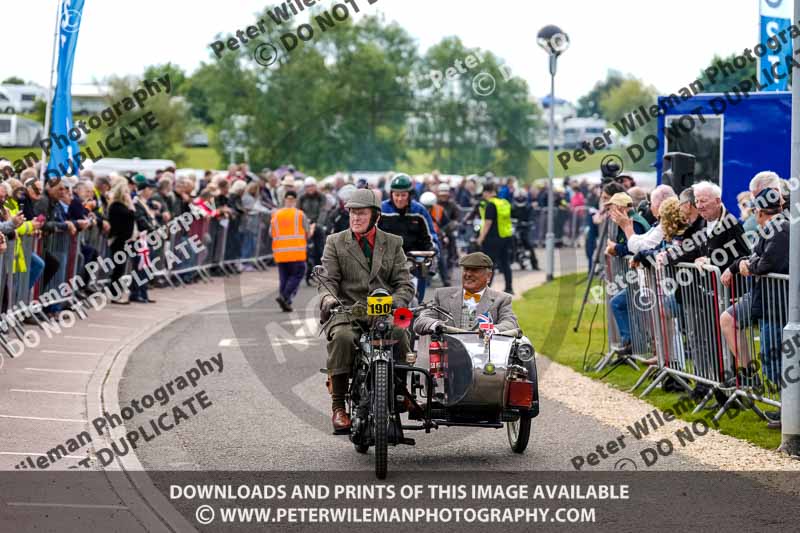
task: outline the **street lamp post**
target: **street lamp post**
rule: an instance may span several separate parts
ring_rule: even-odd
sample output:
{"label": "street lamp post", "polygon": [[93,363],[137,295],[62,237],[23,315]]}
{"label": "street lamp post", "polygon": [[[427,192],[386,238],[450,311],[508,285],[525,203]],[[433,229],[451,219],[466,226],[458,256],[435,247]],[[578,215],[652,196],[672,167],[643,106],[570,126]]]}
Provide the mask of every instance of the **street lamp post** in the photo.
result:
{"label": "street lamp post", "polygon": [[549,129],[549,167],[546,248],[547,253],[546,274],[547,281],[552,281],[554,277],[554,251],[555,247],[554,226],[554,217],[555,213],[553,180],[554,176],[555,156],[554,152],[555,122],[554,110],[555,100],[555,76],[557,68],[557,58],[569,48],[569,36],[558,27],[554,25],[548,25],[541,29],[537,36],[537,44],[547,52],[549,57],[549,69],[551,77]]}

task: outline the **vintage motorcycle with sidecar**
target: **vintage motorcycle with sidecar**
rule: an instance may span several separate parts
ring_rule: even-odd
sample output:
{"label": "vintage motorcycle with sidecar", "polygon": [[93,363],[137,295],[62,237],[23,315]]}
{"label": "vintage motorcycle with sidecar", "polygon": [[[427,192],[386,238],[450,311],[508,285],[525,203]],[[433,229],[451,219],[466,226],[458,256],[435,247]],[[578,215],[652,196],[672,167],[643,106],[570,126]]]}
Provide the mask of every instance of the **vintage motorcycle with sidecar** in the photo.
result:
{"label": "vintage motorcycle with sidecar", "polygon": [[[366,453],[370,447],[375,447],[375,471],[378,479],[385,479],[388,467],[388,447],[400,444],[415,445],[415,440],[405,436],[404,431],[421,430],[427,433],[442,426],[462,426],[497,429],[506,426],[508,441],[514,453],[523,453],[528,444],[532,420],[540,412],[534,347],[519,329],[492,334],[443,326],[421,349],[405,354],[397,354],[391,332],[396,328],[410,330],[414,318],[425,309],[432,309],[447,317],[445,310],[428,302],[413,308],[394,308],[391,295],[385,289],[375,289],[365,302],[348,306],[341,303],[332,309],[332,318],[341,313],[349,317],[358,339],[346,405],[352,424],[349,437],[357,452]],[[328,287],[324,268],[316,266],[312,276],[324,287]],[[417,352],[428,357],[428,368],[416,367]],[[408,423],[404,424],[400,417],[408,412]]]}

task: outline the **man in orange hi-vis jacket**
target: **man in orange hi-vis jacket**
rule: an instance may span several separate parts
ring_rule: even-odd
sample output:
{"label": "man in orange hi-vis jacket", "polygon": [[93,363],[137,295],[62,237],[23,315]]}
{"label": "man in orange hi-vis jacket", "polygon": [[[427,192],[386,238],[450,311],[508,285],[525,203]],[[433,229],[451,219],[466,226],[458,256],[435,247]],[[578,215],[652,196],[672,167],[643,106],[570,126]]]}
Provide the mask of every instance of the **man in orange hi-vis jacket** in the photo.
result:
{"label": "man in orange hi-vis jacket", "polygon": [[278,267],[279,275],[279,296],[275,299],[285,313],[293,310],[291,304],[305,273],[307,256],[307,246],[308,222],[303,212],[296,208],[297,194],[293,191],[287,191],[284,198],[284,207],[278,210],[272,215],[270,224],[274,259]]}

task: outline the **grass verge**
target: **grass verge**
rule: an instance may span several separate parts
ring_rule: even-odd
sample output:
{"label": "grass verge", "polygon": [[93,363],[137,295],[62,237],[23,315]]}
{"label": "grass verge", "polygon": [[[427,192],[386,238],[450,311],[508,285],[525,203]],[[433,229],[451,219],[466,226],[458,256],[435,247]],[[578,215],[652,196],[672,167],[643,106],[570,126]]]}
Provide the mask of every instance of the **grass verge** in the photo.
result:
{"label": "grass verge", "polygon": [[[585,274],[558,277],[554,282],[527,291],[522,299],[513,304],[521,324],[539,353],[594,379],[599,379],[602,374],[584,370],[584,353],[589,343],[589,356],[586,362],[587,368],[591,369],[600,357],[599,353],[607,348],[605,340],[605,318],[604,306],[591,303],[587,303],[581,325],[577,332],[573,332],[586,286]],[[763,448],[775,450],[781,442],[781,431],[767,429],[766,423],[749,409],[734,416],[724,415],[719,423],[719,432],[745,440]],[[633,386],[644,368],[638,372],[625,364],[616,369],[603,381],[615,388],[626,391]],[[643,399],[662,411],[675,408],[683,394],[663,392],[659,387]],[[709,411],[703,411],[693,416],[689,410],[678,417],[689,422],[702,419],[710,419]],[[649,381],[634,393],[638,396]],[[597,312],[593,324],[591,319]],[[768,409],[773,407],[761,406]]]}

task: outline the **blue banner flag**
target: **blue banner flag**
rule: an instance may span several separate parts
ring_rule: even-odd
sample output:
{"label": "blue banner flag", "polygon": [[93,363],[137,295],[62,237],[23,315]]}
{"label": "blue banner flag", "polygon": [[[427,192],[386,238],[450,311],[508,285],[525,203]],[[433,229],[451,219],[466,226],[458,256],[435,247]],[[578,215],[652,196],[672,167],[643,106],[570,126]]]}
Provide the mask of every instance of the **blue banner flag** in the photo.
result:
{"label": "blue banner flag", "polygon": [[61,11],[57,45],[58,51],[57,83],[52,105],[52,121],[50,135],[51,143],[46,178],[67,175],[78,174],[81,162],[75,158],[80,152],[76,141],[80,136],[80,130],[73,128],[71,90],[73,65],[84,4],[84,0],[63,0],[60,7]]}
{"label": "blue banner flag", "polygon": [[[790,38],[786,38],[789,34],[788,30],[792,23],[792,0],[760,0],[760,35],[759,42],[767,48],[768,52],[760,56],[759,63],[759,83],[764,86],[766,91],[787,91],[790,76],[784,63],[784,58],[792,55],[792,42]],[[784,35],[782,40],[778,35]]]}

